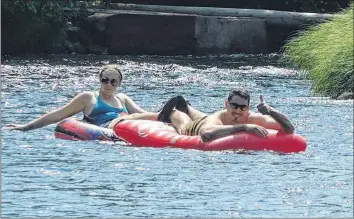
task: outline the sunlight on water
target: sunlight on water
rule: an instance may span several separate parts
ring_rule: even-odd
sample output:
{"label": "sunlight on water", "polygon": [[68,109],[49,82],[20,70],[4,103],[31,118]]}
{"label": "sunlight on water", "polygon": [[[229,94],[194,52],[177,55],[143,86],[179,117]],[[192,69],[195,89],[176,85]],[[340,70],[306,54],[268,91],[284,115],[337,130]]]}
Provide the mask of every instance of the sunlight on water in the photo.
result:
{"label": "sunlight on water", "polygon": [[207,113],[211,113],[222,108],[229,90],[233,87],[245,87],[251,92],[251,106],[254,110],[259,101],[259,95],[263,94],[266,102],[288,115],[295,125],[297,132],[306,138],[309,147],[305,153],[286,155],[264,152],[229,151],[213,152],[167,148],[160,149],[135,147],[122,143],[67,141],[53,138],[54,124],[31,132],[2,131],[2,217],[218,217],[222,218],[237,217],[353,217],[353,100],[335,100],[310,94],[311,82],[304,79],[304,73],[278,64],[276,55],[241,55],[196,57],[124,56],[48,55],[43,57],[27,56],[14,58],[2,57],[2,124],[27,122],[66,103],[79,92],[98,90],[98,72],[103,64],[118,63],[124,74],[124,81],[120,89],[146,110],[158,110],[163,103],[176,94],[182,94],[197,108]]}

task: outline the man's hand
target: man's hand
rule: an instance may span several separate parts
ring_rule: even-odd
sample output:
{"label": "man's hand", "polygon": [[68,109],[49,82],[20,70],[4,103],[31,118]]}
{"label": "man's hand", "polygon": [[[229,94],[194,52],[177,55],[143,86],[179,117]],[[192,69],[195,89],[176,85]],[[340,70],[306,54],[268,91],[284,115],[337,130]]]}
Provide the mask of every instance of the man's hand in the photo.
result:
{"label": "man's hand", "polygon": [[268,136],[268,132],[264,127],[257,125],[250,124],[246,124],[245,127],[245,131],[248,132],[254,133],[259,136],[265,138],[269,137]]}
{"label": "man's hand", "polygon": [[272,108],[264,102],[264,100],[263,95],[260,95],[260,104],[257,105],[257,108],[260,113],[264,115],[270,115],[270,114],[272,110]]}

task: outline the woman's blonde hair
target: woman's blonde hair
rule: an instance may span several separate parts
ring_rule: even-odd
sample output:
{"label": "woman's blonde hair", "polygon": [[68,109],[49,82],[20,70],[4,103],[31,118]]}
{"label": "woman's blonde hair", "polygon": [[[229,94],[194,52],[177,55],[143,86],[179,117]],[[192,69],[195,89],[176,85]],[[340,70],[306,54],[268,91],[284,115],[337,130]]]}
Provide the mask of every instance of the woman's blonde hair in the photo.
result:
{"label": "woman's blonde hair", "polygon": [[121,71],[120,70],[118,65],[105,65],[104,67],[103,65],[103,69],[99,72],[99,77],[101,78],[104,71],[109,70],[107,69],[112,69],[118,72],[121,78],[121,79],[120,83],[123,79],[123,75]]}

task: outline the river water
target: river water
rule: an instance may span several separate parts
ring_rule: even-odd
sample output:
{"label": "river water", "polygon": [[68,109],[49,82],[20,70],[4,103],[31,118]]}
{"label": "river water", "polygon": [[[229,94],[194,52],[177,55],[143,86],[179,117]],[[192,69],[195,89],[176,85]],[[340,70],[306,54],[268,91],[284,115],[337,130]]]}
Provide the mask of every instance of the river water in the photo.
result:
{"label": "river water", "polygon": [[1,217],[193,217],[353,217],[353,101],[334,100],[313,95],[310,90],[311,81],[305,80],[302,73],[276,63],[277,55],[259,56],[238,55],[211,57],[107,56],[49,55],[42,56],[3,57],[1,69],[2,93],[1,102],[2,124],[27,122],[66,103],[77,93],[99,89],[97,73],[102,65],[109,63],[119,63],[124,73],[124,82],[120,90],[128,95],[144,109],[152,111],[159,109],[164,101],[177,94],[181,94],[188,98],[194,107],[207,113],[221,109],[228,92],[232,87],[243,87],[251,91],[251,105],[253,109],[259,102],[259,95],[263,94],[266,102],[286,114],[295,123],[296,131],[307,139],[308,147],[305,153],[284,155],[268,152],[251,152],[243,153],[231,151],[217,152],[208,152],[170,148],[159,149],[130,147],[123,143],[88,142],[57,140],[53,135],[54,125],[27,132],[3,130],[1,134],[2,145],[1,170]]}

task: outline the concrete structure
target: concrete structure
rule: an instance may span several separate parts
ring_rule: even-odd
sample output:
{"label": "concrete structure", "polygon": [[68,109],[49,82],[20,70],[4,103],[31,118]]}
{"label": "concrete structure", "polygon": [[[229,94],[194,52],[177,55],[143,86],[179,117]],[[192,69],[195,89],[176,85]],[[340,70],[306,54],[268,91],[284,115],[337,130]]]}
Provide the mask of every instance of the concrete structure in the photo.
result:
{"label": "concrete structure", "polygon": [[265,22],[261,19],[237,18],[216,17],[196,16],[195,28],[196,50],[196,54],[211,54],[215,53],[222,54],[245,53],[267,53]]}
{"label": "concrete structure", "polygon": [[266,37],[264,20],[256,19],[230,18],[171,14],[123,14],[111,15],[107,20],[106,24],[107,28],[106,34],[107,38],[107,46],[109,54],[147,54],[170,55],[209,54],[251,53],[266,53]]}
{"label": "concrete structure", "polygon": [[191,16],[160,14],[117,14],[110,17],[107,21],[107,42],[108,52],[111,54],[154,54],[163,55],[186,54],[192,54],[195,52],[196,44],[194,31],[195,29],[195,16]]}
{"label": "concrete structure", "polygon": [[[210,8],[203,10],[199,8],[162,6],[144,6],[140,5],[126,6],[118,6],[123,10],[103,10],[88,17],[85,21],[80,23],[77,35],[81,36],[81,40],[74,45],[80,43],[87,48],[80,50],[95,53],[102,53],[106,51],[110,54],[132,54],[169,55],[194,55],[217,54],[250,53],[255,54],[277,52],[291,33],[302,28],[302,26],[322,21],[330,16],[310,13],[276,12],[267,10],[233,9],[214,9]],[[130,10],[135,8],[141,11]]]}

